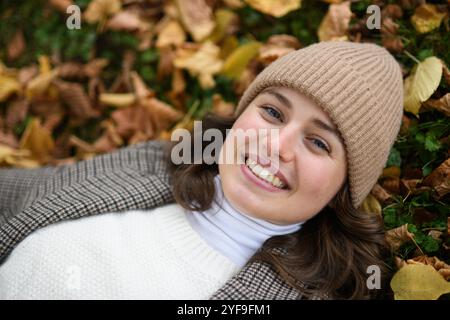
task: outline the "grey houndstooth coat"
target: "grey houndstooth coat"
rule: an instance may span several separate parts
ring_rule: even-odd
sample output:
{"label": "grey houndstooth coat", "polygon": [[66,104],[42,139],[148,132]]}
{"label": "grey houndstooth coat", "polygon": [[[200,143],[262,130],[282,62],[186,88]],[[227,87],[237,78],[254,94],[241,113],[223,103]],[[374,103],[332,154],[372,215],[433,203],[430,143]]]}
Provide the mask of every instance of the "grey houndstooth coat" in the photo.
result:
{"label": "grey houndstooth coat", "polygon": [[[101,155],[74,164],[33,169],[0,169],[0,266],[17,244],[35,230],[59,221],[80,218],[87,216],[111,212],[119,212],[134,209],[148,209],[174,202],[169,181],[169,177],[163,157],[165,141],[160,140],[152,140],[119,149],[111,153]],[[266,262],[254,262],[248,264],[213,295],[211,299],[301,299],[303,294],[285,283]]]}

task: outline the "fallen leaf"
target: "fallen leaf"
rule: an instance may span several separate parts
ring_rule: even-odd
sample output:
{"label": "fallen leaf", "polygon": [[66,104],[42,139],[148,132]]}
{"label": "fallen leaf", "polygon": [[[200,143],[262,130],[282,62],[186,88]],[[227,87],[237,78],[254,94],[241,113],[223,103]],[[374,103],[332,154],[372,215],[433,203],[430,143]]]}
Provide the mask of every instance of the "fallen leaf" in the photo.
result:
{"label": "fallen leaf", "polygon": [[222,68],[221,73],[231,78],[238,79],[244,71],[251,59],[256,57],[262,44],[256,41],[251,41],[247,43],[240,46],[233,51],[227,58],[224,63]]}
{"label": "fallen leaf", "polygon": [[384,188],[377,183],[376,183],[373,188],[372,187],[371,193],[379,202],[383,203],[385,202],[393,196],[387,192]]}
{"label": "fallen leaf", "polygon": [[159,33],[158,38],[156,42],[156,47],[159,48],[172,45],[176,47],[186,42],[186,35],[184,30],[180,24],[175,20],[170,20],[163,26]]}
{"label": "fallen leaf", "polygon": [[49,4],[62,13],[65,14],[67,13],[67,7],[70,7],[68,6],[73,5],[73,1],[71,0],[49,0]]}
{"label": "fallen leaf", "polygon": [[238,17],[236,13],[231,10],[223,9],[217,9],[215,12],[215,19],[216,25],[212,33],[207,39],[215,43],[219,43],[224,37],[233,34],[238,28]]}
{"label": "fallen leaf", "polygon": [[352,15],[350,7],[350,1],[346,1],[340,4],[331,4],[328,9],[327,13],[321,22],[319,28],[317,32],[320,41],[338,41],[347,40],[347,33]]}
{"label": "fallen leaf", "polygon": [[152,97],[156,94],[155,93],[154,91],[148,88],[142,79],[137,72],[133,71],[130,74],[130,76],[131,80],[134,91],[134,93],[138,100],[144,99],[147,98]]}
{"label": "fallen leaf", "polygon": [[244,4],[243,0],[224,0],[222,1],[226,4],[225,5],[233,9],[237,9],[241,8],[245,6],[245,2]]}
{"label": "fallen leaf", "polygon": [[20,148],[30,150],[33,158],[39,161],[39,163],[44,164],[48,162],[51,156],[50,155],[54,148],[54,142],[50,132],[45,128],[41,126],[41,121],[37,118],[33,118],[29,123],[25,130],[25,131],[21,138],[20,143]]}
{"label": "fallen leaf", "polygon": [[18,168],[35,168],[41,165],[35,160],[29,158],[31,154],[29,150],[17,150],[5,145],[0,144],[0,166],[12,166]]}
{"label": "fallen leaf", "polygon": [[8,59],[13,60],[14,60],[20,56],[23,52],[24,51],[26,46],[24,36],[22,31],[21,30],[17,30],[8,44],[7,51]]}
{"label": "fallen leaf", "polygon": [[244,0],[247,4],[254,8],[254,9],[266,14],[271,15],[275,17],[281,17],[292,11],[300,8],[302,1],[300,0],[282,0],[278,1],[268,0]]}
{"label": "fallen leaf", "polygon": [[0,102],[4,102],[5,101],[12,95],[20,91],[20,85],[18,81],[13,77],[8,76],[0,74]]}
{"label": "fallen leaf", "polygon": [[126,107],[132,104],[136,101],[136,97],[135,94],[131,93],[103,93],[99,95],[99,102],[101,103],[109,106],[121,108]]}
{"label": "fallen leaf", "polygon": [[450,158],[447,159],[435,169],[423,180],[422,185],[432,187],[437,194],[439,198],[440,198],[449,193],[450,193]]}
{"label": "fallen leaf", "polygon": [[107,21],[106,25],[106,29],[118,31],[126,31],[130,32],[139,31],[144,31],[148,28],[148,24],[144,22],[136,12],[124,10],[125,11],[120,11],[115,14]]}
{"label": "fallen leaf", "polygon": [[286,34],[280,35],[274,35],[269,38],[266,43],[262,45],[259,49],[259,60],[260,60],[267,65],[279,58],[287,54],[300,48],[301,46],[298,40],[294,37]]}
{"label": "fallen leaf", "polygon": [[69,106],[70,113],[75,119],[86,120],[91,118],[95,118],[100,116],[99,112],[93,108],[87,95],[82,85],[78,83],[73,83],[60,80],[54,82],[54,83],[58,90],[61,98],[67,106]]}
{"label": "fallen leaf", "polygon": [[89,3],[87,8],[84,13],[84,19],[89,23],[101,22],[106,20],[109,17],[113,15],[118,12],[121,8],[121,0],[94,0]]}
{"label": "fallen leaf", "polygon": [[210,41],[206,41],[201,45],[200,49],[190,56],[182,57],[178,57],[173,61],[174,67],[187,69],[192,76],[198,76],[200,84],[204,89],[211,88],[216,84],[212,76],[216,74],[222,69],[223,62],[220,58],[220,48]]}
{"label": "fallen leaf", "polygon": [[180,111],[175,109],[168,104],[156,98],[145,99],[147,100],[141,103],[142,106],[147,109],[152,116],[153,126],[155,129],[155,134],[158,135],[162,131],[166,129],[181,119],[183,115]]}
{"label": "fallen leaf", "polygon": [[443,294],[450,292],[450,283],[445,280],[432,266],[426,265],[418,265],[410,264],[401,268],[393,277],[390,283],[390,285],[394,293],[394,298],[397,300],[436,300]]}
{"label": "fallen leaf", "polygon": [[413,16],[411,16],[411,22],[418,33],[426,33],[431,31],[439,27],[443,19],[447,13],[439,11],[436,5],[432,4],[422,4],[416,8]]}
{"label": "fallen leaf", "polygon": [[407,226],[408,228],[408,224],[405,224],[401,226],[387,231],[386,230],[385,236],[387,241],[391,247],[393,251],[395,251],[399,249],[403,244],[413,239],[414,238],[414,234],[408,231]]}
{"label": "fallen leaf", "polygon": [[227,102],[223,100],[222,96],[219,94],[214,94],[213,97],[212,102],[213,108],[212,106],[213,112],[213,113],[217,114],[221,116],[232,116],[234,112],[236,106],[232,103]]}
{"label": "fallen leaf", "polygon": [[115,111],[111,114],[111,118],[115,121],[117,132],[123,139],[129,140],[139,132],[141,136],[145,136],[147,140],[153,138],[155,133],[155,129],[153,124],[152,117],[151,113],[149,113],[148,109],[139,105],[123,108]]}
{"label": "fallen leaf", "polygon": [[29,103],[26,99],[22,98],[20,98],[10,102],[7,109],[6,118],[6,126],[7,128],[12,130],[16,125],[20,123],[25,119],[27,114],[29,110]]}
{"label": "fallen leaf", "polygon": [[382,209],[382,208],[379,202],[376,197],[375,198],[372,194],[368,194],[361,204],[360,209],[361,210],[366,213],[369,214],[381,215]]}
{"label": "fallen leaf", "polygon": [[404,84],[404,110],[414,114],[418,117],[419,112],[422,102],[426,101],[435,91],[438,87],[442,76],[442,65],[440,59],[433,56],[427,58],[423,61],[415,65],[412,70],[410,76],[405,79]]}
{"label": "fallen leaf", "polygon": [[[449,277],[450,265],[446,264],[446,263],[435,256],[433,257],[429,257],[425,255],[421,255],[405,261],[403,260],[402,266],[404,266],[408,264],[423,265],[428,265],[433,267],[440,275],[444,277],[445,280],[449,280]],[[430,230],[433,231],[437,231],[435,230]]]}
{"label": "fallen leaf", "polygon": [[213,30],[215,26],[215,22],[212,14],[212,10],[205,0],[174,0],[178,7],[181,16],[181,20],[185,28],[191,35],[195,42],[199,42],[203,40],[210,35]]}
{"label": "fallen leaf", "polygon": [[434,109],[445,114],[448,117],[450,117],[450,93],[448,93],[439,99],[429,99],[424,102],[423,105],[426,109]]}

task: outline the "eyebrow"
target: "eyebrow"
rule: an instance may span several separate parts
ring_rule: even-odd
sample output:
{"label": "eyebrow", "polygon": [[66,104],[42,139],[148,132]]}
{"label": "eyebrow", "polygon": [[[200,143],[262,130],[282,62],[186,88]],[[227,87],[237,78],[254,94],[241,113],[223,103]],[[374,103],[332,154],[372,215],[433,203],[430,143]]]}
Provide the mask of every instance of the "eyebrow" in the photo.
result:
{"label": "eyebrow", "polygon": [[[270,88],[265,88],[261,93],[261,94],[265,93],[269,94],[273,96],[281,103],[285,105],[288,109],[292,109],[293,107],[291,101],[286,97],[280,93]],[[321,120],[317,118],[313,118],[312,123],[317,127],[329,132],[334,135],[342,142],[343,140],[341,136],[339,131]]]}

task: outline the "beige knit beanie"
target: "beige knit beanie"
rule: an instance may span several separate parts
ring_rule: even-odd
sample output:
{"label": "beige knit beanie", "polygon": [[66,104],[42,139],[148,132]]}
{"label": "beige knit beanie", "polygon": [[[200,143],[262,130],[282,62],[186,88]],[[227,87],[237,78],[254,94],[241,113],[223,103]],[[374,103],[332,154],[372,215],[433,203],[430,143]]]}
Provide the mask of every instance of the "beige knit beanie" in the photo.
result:
{"label": "beige knit beanie", "polygon": [[270,86],[282,86],[297,89],[311,99],[326,111],[339,130],[345,143],[348,165],[348,179],[353,207],[358,208],[376,183],[385,165],[391,148],[400,129],[403,111],[403,80],[400,66],[387,50],[375,44],[365,43],[354,43],[346,41],[325,41],[297,50],[279,58],[261,71],[244,93],[235,111],[235,115],[239,116],[242,112],[263,89]]}

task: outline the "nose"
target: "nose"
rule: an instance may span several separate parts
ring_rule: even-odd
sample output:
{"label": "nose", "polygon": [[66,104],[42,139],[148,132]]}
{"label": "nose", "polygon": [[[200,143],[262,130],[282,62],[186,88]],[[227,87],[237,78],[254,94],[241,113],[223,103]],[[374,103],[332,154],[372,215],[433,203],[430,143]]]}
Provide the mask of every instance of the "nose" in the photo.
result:
{"label": "nose", "polygon": [[289,162],[294,159],[295,151],[295,145],[297,142],[297,138],[298,134],[294,130],[284,127],[278,131],[278,137],[276,136],[270,140],[272,153],[278,148],[279,158],[284,162]]}

